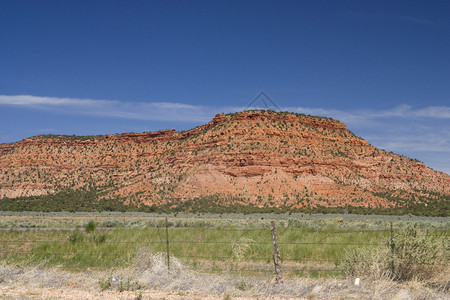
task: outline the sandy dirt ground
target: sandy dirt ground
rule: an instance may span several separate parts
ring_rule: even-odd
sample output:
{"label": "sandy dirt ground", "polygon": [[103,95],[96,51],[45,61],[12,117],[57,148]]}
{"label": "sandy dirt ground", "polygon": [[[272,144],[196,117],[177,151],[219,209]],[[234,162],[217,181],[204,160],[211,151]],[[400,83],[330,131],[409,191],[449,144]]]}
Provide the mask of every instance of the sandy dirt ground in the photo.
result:
{"label": "sandy dirt ground", "polygon": [[[224,296],[210,295],[200,295],[169,292],[146,290],[141,292],[129,291],[120,292],[114,291],[86,291],[66,289],[40,288],[12,288],[0,288],[0,297],[5,300],[12,299],[40,299],[44,300],[63,299],[71,300],[86,299],[94,300],[115,299],[121,300],[154,299],[162,300],[195,299],[224,299]],[[254,299],[247,297],[241,297],[237,299]],[[232,297],[233,300],[238,298]],[[278,299],[274,297],[270,299]]]}

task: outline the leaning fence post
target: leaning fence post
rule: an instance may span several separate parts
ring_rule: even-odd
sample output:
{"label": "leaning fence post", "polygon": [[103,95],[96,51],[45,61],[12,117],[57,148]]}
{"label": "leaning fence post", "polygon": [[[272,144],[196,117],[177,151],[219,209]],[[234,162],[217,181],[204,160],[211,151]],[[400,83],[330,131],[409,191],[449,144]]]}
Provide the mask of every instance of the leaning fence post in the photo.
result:
{"label": "leaning fence post", "polygon": [[273,256],[275,269],[276,279],[276,283],[279,283],[283,281],[282,277],[281,262],[280,252],[278,248],[276,226],[274,221],[271,221],[271,228],[273,243]]}
{"label": "leaning fence post", "polygon": [[168,223],[168,219],[166,216],[166,223],[165,221],[166,231],[166,242],[167,248],[166,246],[167,252],[167,262],[168,270],[170,270],[170,257],[169,244],[169,240]]}
{"label": "leaning fence post", "polygon": [[391,271],[393,278],[395,275],[394,257],[395,254],[394,253],[394,248],[395,247],[393,237],[393,224],[391,220],[390,225],[390,239],[391,257]]}

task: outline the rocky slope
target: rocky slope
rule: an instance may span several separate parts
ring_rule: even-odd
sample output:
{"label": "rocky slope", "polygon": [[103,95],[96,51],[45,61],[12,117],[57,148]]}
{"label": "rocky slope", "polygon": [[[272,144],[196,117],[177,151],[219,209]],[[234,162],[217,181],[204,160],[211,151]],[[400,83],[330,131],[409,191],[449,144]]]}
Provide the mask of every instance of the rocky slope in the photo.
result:
{"label": "rocky slope", "polygon": [[203,196],[214,196],[226,205],[234,201],[245,205],[303,207],[332,206],[395,207],[421,202],[425,205],[430,202],[447,199],[450,193],[450,176],[426,167],[423,163],[376,148],[347,130],[345,124],[331,119],[296,114],[267,111],[247,111],[226,115],[219,114],[207,124],[184,132],[172,130],[143,133],[134,133],[89,137],[63,136],[35,136],[16,143],[0,144],[0,199],[51,194],[67,189],[102,190],[101,199],[117,198],[128,203],[161,204],[192,199]]}

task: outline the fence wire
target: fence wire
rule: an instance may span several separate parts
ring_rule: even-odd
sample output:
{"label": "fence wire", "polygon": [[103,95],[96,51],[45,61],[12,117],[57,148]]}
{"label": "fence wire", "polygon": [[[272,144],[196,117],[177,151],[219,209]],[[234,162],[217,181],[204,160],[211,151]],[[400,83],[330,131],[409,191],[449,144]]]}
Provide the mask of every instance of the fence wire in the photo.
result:
{"label": "fence wire", "polygon": [[[90,233],[81,230],[53,231],[40,232],[39,230],[14,232],[15,231],[0,231],[0,260],[17,261],[26,259],[33,260],[43,260],[63,264],[79,258],[88,258],[84,265],[109,268],[118,260],[130,264],[136,256],[137,250],[146,248],[149,253],[166,252],[167,258],[174,257],[196,270],[207,271],[218,273],[222,272],[273,273],[273,244],[270,227],[249,229],[194,227],[169,227],[167,220],[165,224],[143,229],[135,228],[117,228],[113,230],[98,229]],[[369,247],[391,247],[393,230],[340,230],[295,228],[280,228],[278,234],[278,242],[284,272],[288,274],[301,274],[314,272],[333,273],[337,274],[342,272],[341,265],[344,249],[355,249]],[[424,236],[431,235],[449,237],[448,233],[433,233],[428,232],[420,234]],[[48,238],[44,235],[54,235]]]}

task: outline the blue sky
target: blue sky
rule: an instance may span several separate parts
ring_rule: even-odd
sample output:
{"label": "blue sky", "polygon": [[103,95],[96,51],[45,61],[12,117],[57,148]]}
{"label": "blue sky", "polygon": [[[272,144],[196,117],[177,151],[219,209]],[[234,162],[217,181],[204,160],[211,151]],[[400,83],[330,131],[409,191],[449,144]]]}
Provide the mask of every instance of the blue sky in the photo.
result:
{"label": "blue sky", "polygon": [[0,143],[17,141],[38,134],[73,134],[84,135],[152,131],[169,128],[188,129],[209,121],[216,113],[242,110],[260,91],[264,91],[284,110],[331,117],[344,121],[349,129],[378,147],[421,160],[428,166],[450,174],[450,2],[446,1],[134,1],[41,1],[1,0],[0,5]]}

